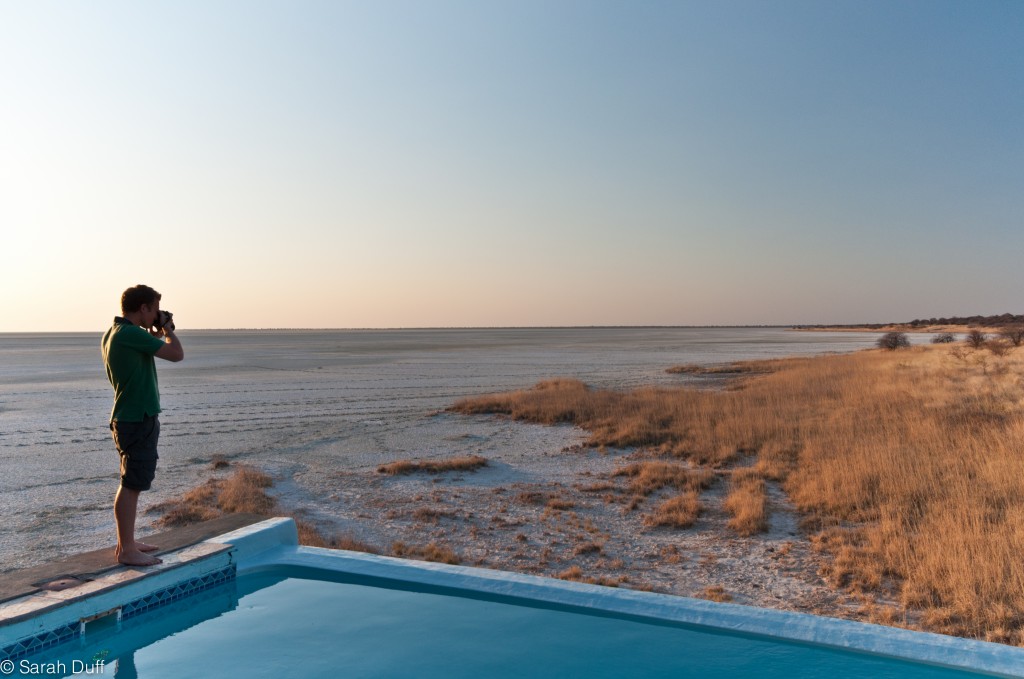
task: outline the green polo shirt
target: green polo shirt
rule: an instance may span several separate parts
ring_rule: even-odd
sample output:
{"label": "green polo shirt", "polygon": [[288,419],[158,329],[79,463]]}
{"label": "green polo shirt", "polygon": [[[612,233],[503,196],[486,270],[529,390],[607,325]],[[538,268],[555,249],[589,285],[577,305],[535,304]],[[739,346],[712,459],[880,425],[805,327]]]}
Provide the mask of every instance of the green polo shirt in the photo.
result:
{"label": "green polo shirt", "polygon": [[107,376],[114,390],[114,403],[111,414],[111,421],[140,422],[148,415],[156,415],[161,411],[154,355],[165,344],[164,340],[154,337],[146,330],[118,316],[112,326],[103,336],[101,346]]}

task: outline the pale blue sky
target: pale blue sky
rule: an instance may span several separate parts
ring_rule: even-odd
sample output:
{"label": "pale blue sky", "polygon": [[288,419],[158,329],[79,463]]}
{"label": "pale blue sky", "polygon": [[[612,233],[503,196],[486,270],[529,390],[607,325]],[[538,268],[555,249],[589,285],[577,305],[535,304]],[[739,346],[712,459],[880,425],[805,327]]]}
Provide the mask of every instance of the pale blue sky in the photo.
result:
{"label": "pale blue sky", "polygon": [[897,320],[959,314],[1024,312],[1024,2],[478,2],[0,2],[0,221],[2,228],[0,331],[103,329],[123,288],[141,281],[158,288],[184,328],[823,323]]}

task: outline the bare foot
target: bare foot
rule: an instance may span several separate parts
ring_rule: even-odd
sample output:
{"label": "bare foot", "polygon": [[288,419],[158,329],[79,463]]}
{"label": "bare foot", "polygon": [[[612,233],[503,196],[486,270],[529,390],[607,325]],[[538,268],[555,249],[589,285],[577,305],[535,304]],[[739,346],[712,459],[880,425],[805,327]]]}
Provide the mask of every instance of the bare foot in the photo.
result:
{"label": "bare foot", "polygon": [[157,557],[146,554],[136,548],[120,552],[116,552],[118,562],[124,565],[139,566],[149,566],[162,563],[162,560]]}
{"label": "bare foot", "polygon": [[144,552],[151,552],[156,551],[160,548],[155,545],[151,545],[140,541],[136,541],[135,545],[139,551]]}

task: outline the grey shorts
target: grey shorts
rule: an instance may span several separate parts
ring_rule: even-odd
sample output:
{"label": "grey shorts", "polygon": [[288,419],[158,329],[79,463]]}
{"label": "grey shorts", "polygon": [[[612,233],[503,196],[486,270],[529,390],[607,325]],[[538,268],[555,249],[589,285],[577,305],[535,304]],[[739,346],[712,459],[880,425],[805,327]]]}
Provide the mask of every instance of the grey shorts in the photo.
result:
{"label": "grey shorts", "polygon": [[121,459],[121,486],[131,490],[142,491],[149,490],[155,475],[158,457],[157,448],[160,427],[158,416],[148,416],[141,422],[112,422],[110,426],[116,447]]}

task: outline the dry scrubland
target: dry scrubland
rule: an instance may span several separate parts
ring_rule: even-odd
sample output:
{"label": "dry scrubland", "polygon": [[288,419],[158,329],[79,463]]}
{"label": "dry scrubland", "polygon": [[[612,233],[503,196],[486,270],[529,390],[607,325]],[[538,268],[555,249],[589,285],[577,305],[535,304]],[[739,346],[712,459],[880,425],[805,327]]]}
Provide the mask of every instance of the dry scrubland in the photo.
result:
{"label": "dry scrubland", "polygon": [[[434,538],[423,546],[390,539],[391,548],[377,548],[351,537],[325,537],[310,522],[298,520],[302,543],[454,563],[463,558],[443,542],[461,540],[462,549],[484,548],[491,556],[473,563],[609,585],[644,586],[645,567],[640,560],[616,557],[616,549],[642,532],[661,545],[660,563],[669,567],[714,561],[713,554],[687,554],[689,534],[708,529],[707,515],[728,512],[715,535],[722,544],[753,540],[769,527],[770,487],[783,488],[800,513],[804,535],[818,553],[819,575],[844,599],[859,601],[859,612],[838,602],[815,611],[1024,646],[1024,349],[946,345],[702,368],[677,367],[672,372],[735,376],[728,389],[648,388],[627,392],[594,390],[575,380],[550,380],[528,390],[463,400],[450,409],[465,414],[500,414],[535,423],[571,423],[588,432],[591,448],[629,450],[608,459],[613,471],[595,477],[585,474],[573,492],[526,486],[509,503],[504,486],[493,488],[472,512],[460,506],[468,489],[443,484],[411,513],[406,539]],[[159,508],[164,526],[187,523],[230,512],[283,513],[267,492],[272,478],[254,469],[240,466],[229,477],[216,479]],[[390,462],[346,481],[377,490],[381,509],[365,508],[358,518],[389,527],[403,500],[390,481],[402,475],[480,473],[489,466],[481,456],[448,459]],[[545,545],[530,525],[547,532],[553,521],[578,537],[567,558],[557,559],[557,534]],[[712,581],[694,595],[728,601],[732,594]],[[771,561],[808,549],[803,541],[771,551]],[[596,558],[608,563],[604,574],[591,578],[580,568]],[[511,517],[515,508],[543,513],[536,525]],[[511,548],[534,556],[530,562],[500,560]],[[612,507],[622,508],[618,530],[608,523]],[[569,448],[561,453],[572,466],[581,451]],[[403,498],[417,506],[424,496]]]}
{"label": "dry scrubland", "polygon": [[710,473],[729,477],[730,528],[744,535],[767,527],[765,482],[779,482],[797,507],[810,540],[828,557],[821,573],[833,587],[860,594],[876,620],[957,635],[1024,645],[1024,400],[1024,350],[973,350],[957,345],[764,362],[765,375],[745,364],[737,372],[754,374],[724,391],[654,388],[623,392],[591,389],[575,380],[551,380],[528,390],[461,401],[452,408],[461,413],[497,413],[536,423],[572,423],[590,432],[590,447],[635,447],[648,452],[650,459],[623,470],[640,496],[655,487],[674,486],[680,493],[664,502],[646,520],[685,528],[699,512],[700,492]]}
{"label": "dry scrubland", "polygon": [[[215,478],[173,500],[150,507],[148,513],[160,514],[157,524],[166,527],[182,526],[216,518],[225,514],[246,513],[268,516],[285,515],[277,506],[276,500],[266,492],[274,483],[269,475],[249,466],[240,466],[228,478]],[[325,536],[314,524],[294,516],[296,521],[300,543],[304,545],[376,553],[383,551],[374,546],[346,536]],[[448,548],[433,543],[411,546],[396,540],[389,551],[393,556],[455,564],[459,563],[459,557]],[[214,461],[213,469],[221,469],[229,465],[224,461]]]}

